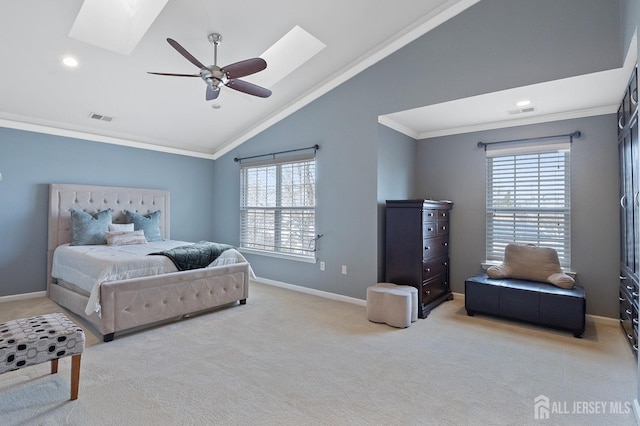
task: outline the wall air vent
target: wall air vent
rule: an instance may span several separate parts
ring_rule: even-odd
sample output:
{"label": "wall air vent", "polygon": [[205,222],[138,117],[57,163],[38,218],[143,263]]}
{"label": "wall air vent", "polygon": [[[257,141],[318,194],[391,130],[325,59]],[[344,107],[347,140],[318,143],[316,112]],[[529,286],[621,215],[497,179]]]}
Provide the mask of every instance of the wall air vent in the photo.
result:
{"label": "wall air vent", "polygon": [[92,119],[103,121],[110,122],[113,120],[113,117],[106,116],[101,114],[94,113],[90,113],[89,117]]}

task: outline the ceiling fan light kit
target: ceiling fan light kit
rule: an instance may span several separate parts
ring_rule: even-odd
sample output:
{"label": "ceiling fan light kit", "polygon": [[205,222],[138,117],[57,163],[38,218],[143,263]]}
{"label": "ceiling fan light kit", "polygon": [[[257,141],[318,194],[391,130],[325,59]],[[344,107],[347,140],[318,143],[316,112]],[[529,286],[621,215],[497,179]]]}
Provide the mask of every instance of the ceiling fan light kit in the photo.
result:
{"label": "ceiling fan light kit", "polygon": [[270,96],[272,93],[269,89],[238,79],[266,69],[267,65],[266,61],[261,58],[253,58],[234,63],[222,68],[217,65],[217,48],[222,39],[221,35],[217,33],[208,34],[208,39],[214,48],[214,65],[207,66],[202,63],[192,55],[177,42],[171,38],[167,38],[167,42],[185,58],[200,69],[199,74],[187,74],[169,73],[149,72],[149,74],[168,76],[189,77],[200,77],[207,85],[205,96],[205,100],[215,100],[219,95],[221,85],[251,95],[265,98]]}

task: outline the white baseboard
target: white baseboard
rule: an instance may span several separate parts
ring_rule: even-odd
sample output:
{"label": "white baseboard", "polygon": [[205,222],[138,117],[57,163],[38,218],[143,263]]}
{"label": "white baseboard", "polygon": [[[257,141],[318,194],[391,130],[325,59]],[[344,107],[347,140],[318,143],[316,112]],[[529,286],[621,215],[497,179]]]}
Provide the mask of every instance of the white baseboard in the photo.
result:
{"label": "white baseboard", "polygon": [[338,301],[355,304],[362,306],[366,306],[366,300],[356,298],[337,294],[314,289],[309,288],[286,283],[269,279],[258,277],[255,281],[263,284],[270,285],[304,293],[318,296]]}
{"label": "white baseboard", "polygon": [[[362,306],[366,306],[366,300],[351,297],[323,291],[295,285],[278,281],[258,277],[255,281],[265,284],[288,289],[295,291],[327,298],[334,300],[355,304]],[[610,326],[617,326],[620,321],[616,318],[612,318],[588,314],[587,313],[585,320],[592,323]],[[464,301],[465,297],[464,293],[455,293],[454,291],[453,296],[454,300],[460,300]]]}
{"label": "white baseboard", "polygon": [[0,297],[0,303],[7,302],[22,300],[37,298],[42,297],[46,297],[47,295],[47,291],[39,291],[41,292],[36,292],[20,294],[15,295],[3,296]]}

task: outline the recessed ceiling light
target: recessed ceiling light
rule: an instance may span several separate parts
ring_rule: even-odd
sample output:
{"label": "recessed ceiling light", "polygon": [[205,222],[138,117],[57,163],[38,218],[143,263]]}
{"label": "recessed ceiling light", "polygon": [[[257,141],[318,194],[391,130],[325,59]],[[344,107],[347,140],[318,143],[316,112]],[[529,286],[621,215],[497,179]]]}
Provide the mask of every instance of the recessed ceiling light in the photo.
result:
{"label": "recessed ceiling light", "polygon": [[522,100],[520,101],[519,101],[515,104],[519,107],[522,107],[527,106],[531,104],[531,101],[529,100]]}
{"label": "recessed ceiling light", "polygon": [[68,56],[63,58],[63,64],[69,67],[74,67],[78,66],[78,61],[74,58],[70,56]]}

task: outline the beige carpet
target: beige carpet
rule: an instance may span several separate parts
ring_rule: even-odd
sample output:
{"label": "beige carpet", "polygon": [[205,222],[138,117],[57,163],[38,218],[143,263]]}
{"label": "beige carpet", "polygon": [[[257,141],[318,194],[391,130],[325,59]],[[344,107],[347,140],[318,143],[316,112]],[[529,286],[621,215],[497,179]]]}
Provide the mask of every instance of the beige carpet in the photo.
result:
{"label": "beige carpet", "polygon": [[[635,425],[633,410],[618,415],[611,412],[613,405],[628,409],[636,395],[637,365],[618,325],[589,324],[584,339],[576,339],[570,334],[479,316],[467,318],[461,300],[450,301],[437,308],[426,320],[419,320],[406,330],[367,322],[364,307],[253,283],[247,305],[237,306],[120,337],[107,344],[88,332],[88,347],[83,356],[79,400],[69,401],[69,359],[62,359],[58,375],[49,375],[49,366],[44,364],[0,375],[0,425],[213,425],[541,425]],[[0,304],[0,321],[60,310],[47,298]],[[546,421],[534,419],[534,398],[540,395],[550,398],[551,417]],[[574,414],[575,407],[588,410],[597,402],[608,402],[604,413]]]}

